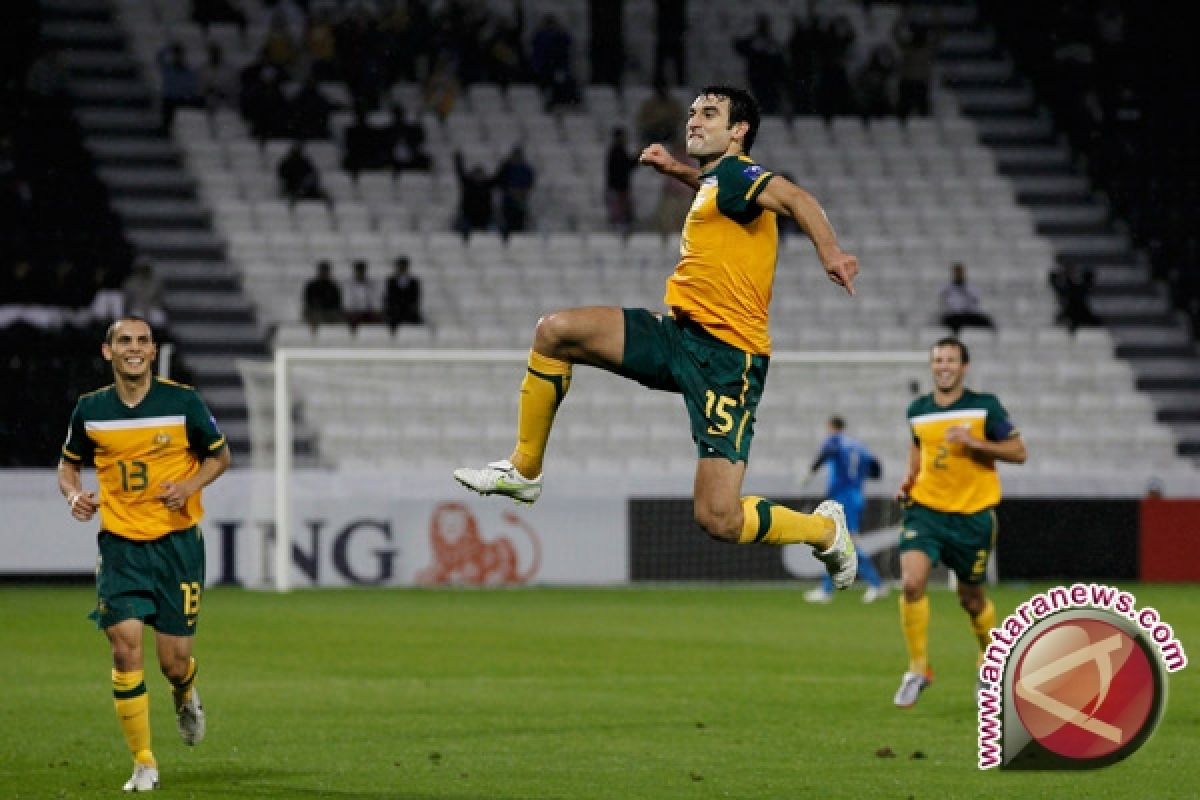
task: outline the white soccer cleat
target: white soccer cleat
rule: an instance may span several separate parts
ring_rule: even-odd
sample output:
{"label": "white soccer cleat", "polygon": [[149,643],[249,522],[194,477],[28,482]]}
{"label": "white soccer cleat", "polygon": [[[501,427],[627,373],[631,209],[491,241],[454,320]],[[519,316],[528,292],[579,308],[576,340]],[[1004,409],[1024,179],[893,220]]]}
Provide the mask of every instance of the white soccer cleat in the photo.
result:
{"label": "white soccer cleat", "polygon": [[206,723],[205,714],[197,691],[193,685],[188,694],[187,699],[176,708],[178,729],[183,742],[191,747],[203,740],[206,730]]}
{"label": "white soccer cleat", "polygon": [[805,592],[804,598],[806,602],[817,604],[827,604],[832,602],[832,593],[825,591],[823,587],[818,586]]}
{"label": "white soccer cleat", "polygon": [[848,530],[842,505],[835,500],[827,500],[819,504],[813,513],[833,520],[835,524],[835,539],[827,551],[814,551],[815,557],[824,563],[836,589],[845,589],[853,584],[857,571],[857,557],[855,545]]}
{"label": "white soccer cleat", "polygon": [[862,597],[863,604],[869,604],[888,596],[888,588],[884,585],[879,587],[868,587]]}
{"label": "white soccer cleat", "polygon": [[157,767],[136,762],[131,778],[123,786],[124,792],[146,792],[156,790],[159,786],[159,777]]}
{"label": "white soccer cleat", "polygon": [[483,495],[497,494],[507,496],[520,503],[531,504],[537,500],[542,490],[542,478],[527,479],[507,460],[499,460],[479,469],[465,467],[457,469],[453,473],[456,480],[466,487]]}
{"label": "white soccer cleat", "polygon": [[901,708],[910,708],[915,705],[921,692],[932,684],[932,673],[928,671],[924,673],[908,671],[903,675],[901,684],[894,696],[894,704]]}

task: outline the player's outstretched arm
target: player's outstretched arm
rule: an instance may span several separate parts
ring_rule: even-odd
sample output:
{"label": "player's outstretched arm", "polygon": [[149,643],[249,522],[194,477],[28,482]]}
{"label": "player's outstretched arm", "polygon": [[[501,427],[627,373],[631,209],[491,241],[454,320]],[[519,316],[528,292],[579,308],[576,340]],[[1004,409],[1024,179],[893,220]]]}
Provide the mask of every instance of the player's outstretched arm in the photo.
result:
{"label": "player's outstretched arm", "polygon": [[849,294],[854,295],[855,291],[853,283],[859,269],[857,258],[841,249],[835,232],[824,210],[811,194],[782,176],[774,175],[755,200],[761,207],[793,218],[812,241],[826,273],[833,282],[845,288]]}
{"label": "player's outstretched arm", "polygon": [[670,177],[674,178],[696,190],[700,188],[699,169],[679,160],[675,159],[663,145],[655,143],[644,148],[638,160],[640,164],[651,166],[659,172]]}

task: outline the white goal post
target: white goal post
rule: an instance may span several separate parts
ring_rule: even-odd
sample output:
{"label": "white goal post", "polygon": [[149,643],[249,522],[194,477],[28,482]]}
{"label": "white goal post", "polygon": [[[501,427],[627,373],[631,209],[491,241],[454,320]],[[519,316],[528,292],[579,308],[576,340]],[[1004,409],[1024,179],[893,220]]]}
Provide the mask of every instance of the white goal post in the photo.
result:
{"label": "white goal post", "polygon": [[[250,432],[257,465],[273,469],[274,546],[272,551],[274,588],[283,593],[291,588],[292,501],[295,423],[292,415],[298,397],[293,383],[297,368],[304,366],[321,367],[317,375],[336,381],[336,369],[358,365],[395,365],[400,369],[424,365],[499,365],[513,368],[512,389],[519,383],[519,371],[527,362],[528,350],[478,350],[310,347],[282,347],[275,349],[272,362],[242,360],[238,362],[246,387],[247,403],[250,408]],[[837,374],[846,367],[880,368],[879,374],[885,376],[896,421],[902,419],[904,397],[891,394],[902,385],[907,387],[915,380],[925,382],[928,357],[926,351],[816,351],[812,352],[778,352],[771,356],[771,378],[797,367],[826,368]],[[806,421],[823,423],[829,414],[840,410],[830,405],[821,419]],[[266,419],[268,383],[272,419]],[[861,392],[879,391],[872,385],[863,384]],[[640,393],[647,391],[631,382],[625,382]],[[507,416],[495,419],[497,423],[511,423]],[[274,456],[265,458],[268,441]],[[681,435],[686,435],[686,422],[680,422]],[[828,391],[828,384],[815,387],[816,391]],[[764,400],[772,396],[772,391],[766,391]],[[340,383],[342,393],[350,390]],[[896,431],[903,434],[897,421]]]}

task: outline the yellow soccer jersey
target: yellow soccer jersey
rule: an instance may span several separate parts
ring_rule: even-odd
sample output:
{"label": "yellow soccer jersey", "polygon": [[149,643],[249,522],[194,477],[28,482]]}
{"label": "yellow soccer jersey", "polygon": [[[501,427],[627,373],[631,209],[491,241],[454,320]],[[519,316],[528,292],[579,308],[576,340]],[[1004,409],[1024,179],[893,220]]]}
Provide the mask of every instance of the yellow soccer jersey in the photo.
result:
{"label": "yellow soccer jersey", "polygon": [[220,452],[226,442],[203,401],[191,387],[155,378],[149,391],[137,406],[130,408],[121,401],[113,385],[80,397],[74,410],[61,457],[75,465],[94,464],[99,486],[101,528],[131,540],[152,540],[199,523],[203,514],[200,491],[191,495],[181,510],[173,511],[156,498],[164,481],[178,482],[195,474],[202,459]]}
{"label": "yellow soccer jersey", "polygon": [[674,315],[691,318],[718,339],[750,354],[769,355],[772,347],[767,324],[778,250],[778,233],[775,213],[761,208],[754,201],[774,175],[745,156],[726,156],[700,176],[701,184],[686,219],[681,240],[681,260],[667,281],[664,302]]}
{"label": "yellow soccer jersey", "polygon": [[946,432],[950,427],[966,425],[974,438],[1000,442],[1017,434],[1004,408],[994,395],[966,390],[956,402],[946,407],[938,406],[929,393],[913,401],[907,412],[914,442],[919,447],[921,456],[920,469],[910,495],[914,501],[937,511],[959,513],[973,513],[996,506],[1001,499],[1001,483],[994,464],[973,458],[965,446],[946,442]]}

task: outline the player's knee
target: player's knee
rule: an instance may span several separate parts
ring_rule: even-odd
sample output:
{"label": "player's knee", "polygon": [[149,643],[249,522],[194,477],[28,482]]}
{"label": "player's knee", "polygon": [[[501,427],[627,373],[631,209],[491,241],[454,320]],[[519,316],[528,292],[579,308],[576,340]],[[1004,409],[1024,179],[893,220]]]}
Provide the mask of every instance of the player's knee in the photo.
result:
{"label": "player's knee", "polygon": [[959,599],[960,605],[969,615],[975,616],[982,612],[986,604],[985,598],[980,595],[960,595]]}
{"label": "player's knee", "polygon": [[740,506],[728,508],[697,503],[694,508],[694,519],[704,532],[713,538],[736,543],[740,538],[742,523],[742,512]]}
{"label": "player's knee", "polygon": [[163,675],[172,683],[178,683],[184,680],[190,667],[190,657],[179,653],[174,653],[165,657],[160,664],[160,669]]}
{"label": "player's knee", "polygon": [[552,352],[570,339],[571,333],[571,323],[569,317],[561,311],[555,311],[542,316],[538,321],[535,327],[534,340],[535,348],[542,352]]}
{"label": "player's knee", "polygon": [[905,601],[909,603],[914,603],[920,600],[924,597],[926,588],[924,581],[920,581],[915,579],[906,577],[902,581],[902,589]]}

